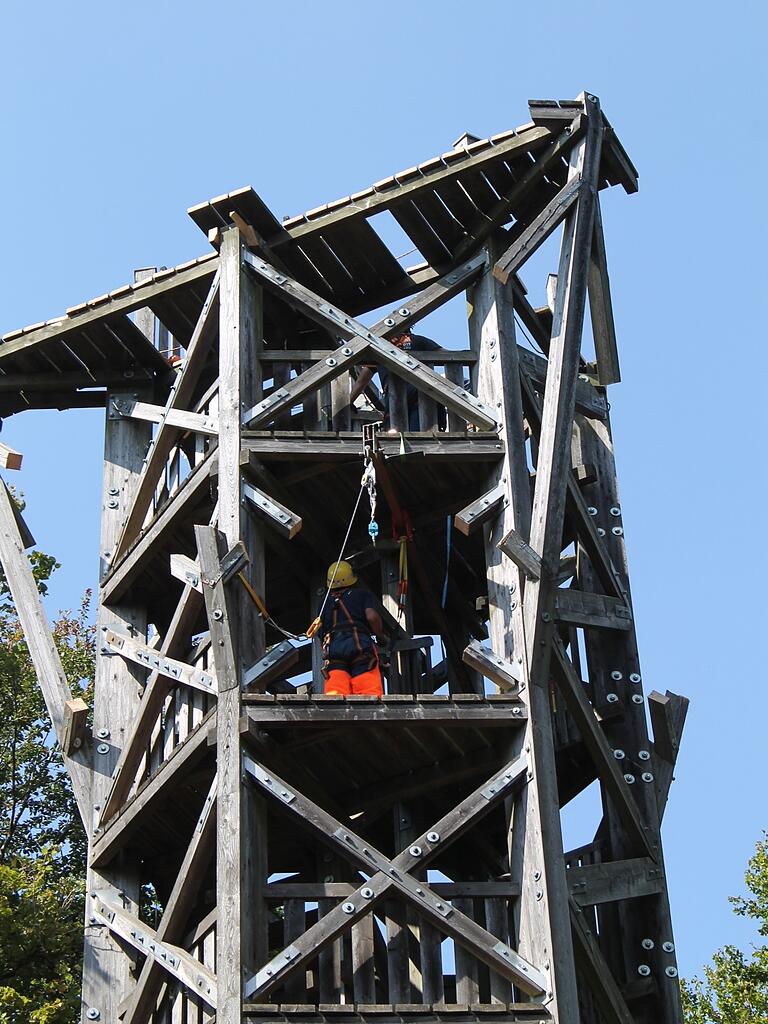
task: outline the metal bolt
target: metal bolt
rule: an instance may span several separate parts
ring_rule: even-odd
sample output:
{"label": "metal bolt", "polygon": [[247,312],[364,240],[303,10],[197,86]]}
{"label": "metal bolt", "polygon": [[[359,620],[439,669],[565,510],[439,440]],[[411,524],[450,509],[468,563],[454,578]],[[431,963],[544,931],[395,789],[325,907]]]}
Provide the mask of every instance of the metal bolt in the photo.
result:
{"label": "metal bolt", "polygon": [[412,856],[416,857],[420,857],[423,851],[421,847],[417,845],[414,845],[409,848],[409,852]]}
{"label": "metal bolt", "polygon": [[619,526],[614,526],[611,531],[614,536],[620,537],[624,534],[623,528]]}
{"label": "metal bolt", "polygon": [[676,968],[670,965],[665,968],[665,973],[668,977],[673,978],[677,977],[678,972]]}
{"label": "metal bolt", "polygon": [[641,750],[637,753],[640,760],[646,761],[650,760],[651,755],[649,751],[645,750]]}
{"label": "metal bolt", "polygon": [[599,513],[597,508],[593,506],[589,506],[587,509],[588,514],[591,516],[595,516]]}
{"label": "metal bolt", "polygon": [[615,681],[620,681],[623,677],[623,673],[618,670],[613,670],[611,673],[611,678]]}
{"label": "metal bolt", "polygon": [[617,748],[613,750],[613,755],[615,759],[619,760],[624,759],[625,753],[623,749]]}
{"label": "metal bolt", "polygon": [[384,320],[384,322],[385,326],[389,327],[394,326],[396,321],[395,322],[394,318],[389,317]]}
{"label": "metal bolt", "polygon": [[538,882],[541,878],[541,871],[537,869],[537,870],[534,871],[533,876],[534,880]]}
{"label": "metal bolt", "polygon": [[213,612],[213,618],[218,621],[223,620],[223,611],[220,609],[215,609]]}
{"label": "metal bolt", "polygon": [[627,783],[631,785],[635,782],[635,777],[634,775],[630,773],[626,773],[625,775],[624,773],[624,778]]}
{"label": "metal bolt", "polygon": [[597,527],[597,532],[598,536],[603,537],[605,536],[605,529],[601,527]]}
{"label": "metal bolt", "polygon": [[97,753],[104,755],[110,753],[110,748],[108,744],[104,743],[100,743],[97,747]]}
{"label": "metal bolt", "polygon": [[352,914],[355,910],[355,905],[351,902],[346,902],[342,904],[342,909],[345,914]]}
{"label": "metal bolt", "polygon": [[361,894],[363,898],[367,899],[371,899],[374,895],[374,890],[369,887],[365,887],[361,889]]}
{"label": "metal bolt", "polygon": [[615,693],[611,692],[606,695],[606,699],[608,703],[615,703],[619,701],[619,696]]}
{"label": "metal bolt", "polygon": [[520,717],[522,714],[522,709],[516,706],[512,708],[512,713],[514,717]]}
{"label": "metal bolt", "polygon": [[509,586],[509,593],[512,594],[516,591],[516,585],[513,581]]}
{"label": "metal bolt", "polygon": [[346,356],[348,356],[352,354],[352,350],[350,347],[346,346],[345,347],[341,349],[342,354]]}
{"label": "metal bolt", "polygon": [[675,947],[673,942],[669,941],[665,941],[662,945],[663,952],[670,953],[674,952]]}
{"label": "metal bolt", "polygon": [[633,703],[638,704],[643,704],[643,696],[639,694],[633,694],[631,699]]}
{"label": "metal bolt", "polygon": [[118,500],[115,498],[110,498],[107,504],[110,509],[114,509],[118,508]]}
{"label": "metal bolt", "polygon": [[108,494],[113,496],[117,496],[119,493],[119,488],[113,486],[108,489]]}
{"label": "metal bolt", "polygon": [[621,515],[621,509],[617,506],[612,506],[609,511],[611,516],[617,517]]}
{"label": "metal bolt", "polygon": [[410,315],[410,311],[408,307],[404,307],[398,310],[400,316],[406,317]]}
{"label": "metal bolt", "polygon": [[429,843],[434,844],[440,842],[440,837],[439,833],[435,831],[430,831],[432,832],[427,833],[426,838]]}
{"label": "metal bolt", "polygon": [[637,969],[638,974],[644,977],[651,975],[651,970],[649,966],[644,964],[640,964]]}
{"label": "metal bolt", "polygon": [[643,948],[647,950],[651,950],[655,948],[655,942],[650,938],[643,938],[641,944]]}
{"label": "metal bolt", "polygon": [[549,612],[546,612],[542,613],[542,621],[544,622],[548,622],[551,620],[551,616]]}
{"label": "metal bolt", "polygon": [[87,1010],[86,1015],[87,1020],[96,1020],[100,1019],[100,1012],[98,1008],[92,1007]]}
{"label": "metal bolt", "polygon": [[329,357],[329,358],[325,360],[326,364],[330,367],[334,367],[335,366],[337,362],[335,358],[331,357]]}
{"label": "metal bolt", "polygon": [[644,782],[649,783],[654,782],[654,777],[653,773],[649,772],[644,772],[641,777]]}
{"label": "metal bolt", "polygon": [[641,682],[641,678],[640,673],[632,672],[629,677],[630,682],[636,684]]}
{"label": "metal bolt", "polygon": [[109,729],[104,727],[99,729],[96,734],[98,738],[105,739],[109,737],[110,733]]}
{"label": "metal bolt", "polygon": [[541,901],[543,898],[543,890],[539,889],[537,889],[535,894],[536,898],[537,901]]}

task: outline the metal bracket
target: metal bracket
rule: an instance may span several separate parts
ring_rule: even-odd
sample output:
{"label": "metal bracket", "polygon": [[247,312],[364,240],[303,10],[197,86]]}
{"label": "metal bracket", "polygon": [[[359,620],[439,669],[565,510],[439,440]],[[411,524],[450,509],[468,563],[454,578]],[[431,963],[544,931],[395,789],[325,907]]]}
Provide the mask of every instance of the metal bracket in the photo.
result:
{"label": "metal bracket", "polygon": [[288,805],[295,801],[296,795],[268,772],[260,767],[247,755],[243,755],[243,766],[244,772],[248,773],[260,784],[274,794],[276,798]]}

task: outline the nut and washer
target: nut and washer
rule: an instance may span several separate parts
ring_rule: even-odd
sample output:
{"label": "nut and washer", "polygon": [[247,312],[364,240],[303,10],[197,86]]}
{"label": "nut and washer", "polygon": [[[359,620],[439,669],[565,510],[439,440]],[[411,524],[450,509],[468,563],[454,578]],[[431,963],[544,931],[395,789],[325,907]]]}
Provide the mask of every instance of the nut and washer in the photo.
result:
{"label": "nut and washer", "polygon": [[612,506],[609,511],[611,516],[617,517],[621,515],[621,508],[618,506]]}
{"label": "nut and washer", "polygon": [[655,944],[652,938],[643,938],[641,944],[643,948],[647,950],[651,950],[655,948]]}
{"label": "nut and washer", "polygon": [[98,1008],[92,1007],[87,1010],[86,1015],[87,1020],[96,1020],[100,1019],[100,1012]]}
{"label": "nut and washer", "polygon": [[421,847],[417,845],[414,845],[409,848],[409,852],[412,856],[416,857],[420,857],[423,851]]}
{"label": "nut and washer", "polygon": [[108,728],[103,727],[98,730],[96,734],[99,739],[106,739],[110,736],[110,732]]}
{"label": "nut and washer", "polygon": [[673,942],[669,941],[665,941],[662,945],[663,952],[670,953],[674,952],[675,947]]}
{"label": "nut and washer", "polygon": [[644,977],[651,975],[651,970],[649,966],[644,964],[640,964],[637,969],[638,974]]}
{"label": "nut and washer", "polygon": [[438,832],[434,831],[430,831],[426,836],[427,841],[432,844],[438,843],[440,840],[440,836]]}
{"label": "nut and washer", "polygon": [[614,526],[611,531],[614,536],[620,537],[624,534],[623,528],[619,526]]}
{"label": "nut and washer", "polygon": [[345,914],[350,914],[354,913],[355,909],[356,909],[354,903],[348,901],[342,904],[342,909]]}
{"label": "nut and washer", "polygon": [[400,316],[406,317],[410,315],[410,309],[406,307],[401,307],[398,312]]}
{"label": "nut and washer", "polygon": [[369,887],[363,887],[360,891],[362,897],[366,899],[371,899],[374,895],[374,890]]}
{"label": "nut and washer", "polygon": [[387,317],[384,321],[384,325],[388,327],[394,326],[396,321],[392,318],[391,317]]}
{"label": "nut and washer", "polygon": [[650,760],[651,756],[650,752],[646,750],[641,750],[637,753],[640,760],[646,761]]}
{"label": "nut and washer", "polygon": [[334,367],[335,366],[337,362],[335,358],[331,357],[330,357],[325,360],[326,365],[330,367]]}
{"label": "nut and washer", "polygon": [[589,506],[587,509],[588,514],[591,516],[595,516],[599,513],[597,508],[593,506]]}
{"label": "nut and washer", "polygon": [[641,677],[639,673],[634,672],[629,675],[630,682],[636,684],[641,682]]}
{"label": "nut and washer", "polygon": [[678,973],[677,969],[673,966],[670,965],[665,968],[665,973],[669,978],[673,978],[677,977]]}
{"label": "nut and washer", "polygon": [[212,612],[214,620],[218,621],[223,619],[223,611],[220,609],[216,609]]}
{"label": "nut and washer", "polygon": [[631,699],[633,703],[638,704],[642,704],[644,699],[641,694],[633,694]]}
{"label": "nut and washer", "polygon": [[107,755],[110,751],[110,746],[106,743],[100,743],[97,747],[97,752],[102,755]]}
{"label": "nut and washer", "polygon": [[346,346],[341,349],[342,354],[346,356],[348,356],[352,354],[352,350],[350,347]]}
{"label": "nut and washer", "polygon": [[615,759],[620,760],[624,759],[625,755],[624,749],[617,748],[613,750],[613,755]]}
{"label": "nut and washer", "polygon": [[624,774],[624,778],[627,784],[632,785],[635,781],[635,775],[629,773]]}
{"label": "nut and washer", "polygon": [[615,681],[619,681],[623,679],[623,673],[618,670],[613,670],[611,673],[611,678]]}
{"label": "nut and washer", "polygon": [[654,781],[654,777],[653,773],[649,772],[643,772],[641,776],[643,782],[650,783]]}
{"label": "nut and washer", "polygon": [[617,703],[619,700],[619,696],[615,693],[611,692],[606,695],[606,699],[608,703]]}
{"label": "nut and washer", "polygon": [[597,527],[597,533],[599,537],[604,537],[606,532],[604,528],[600,527]]}

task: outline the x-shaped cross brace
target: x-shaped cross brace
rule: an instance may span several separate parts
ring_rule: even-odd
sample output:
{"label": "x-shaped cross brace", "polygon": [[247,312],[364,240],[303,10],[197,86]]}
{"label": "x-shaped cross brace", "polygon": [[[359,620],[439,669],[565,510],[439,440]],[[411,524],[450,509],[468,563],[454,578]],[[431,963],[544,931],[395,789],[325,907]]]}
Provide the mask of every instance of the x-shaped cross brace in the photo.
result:
{"label": "x-shaped cross brace", "polygon": [[499,802],[527,781],[529,768],[527,757],[521,757],[513,761],[458,805],[392,861],[328,813],[245,754],[243,762],[245,772],[250,779],[319,833],[326,842],[330,841],[370,879],[246,981],[244,997],[252,1001],[264,999],[291,974],[303,966],[343,932],[369,913],[393,888],[417,907],[420,914],[478,958],[529,995],[540,997],[550,989],[547,977],[483,927],[437,896],[426,883],[410,874],[415,869],[421,869]]}

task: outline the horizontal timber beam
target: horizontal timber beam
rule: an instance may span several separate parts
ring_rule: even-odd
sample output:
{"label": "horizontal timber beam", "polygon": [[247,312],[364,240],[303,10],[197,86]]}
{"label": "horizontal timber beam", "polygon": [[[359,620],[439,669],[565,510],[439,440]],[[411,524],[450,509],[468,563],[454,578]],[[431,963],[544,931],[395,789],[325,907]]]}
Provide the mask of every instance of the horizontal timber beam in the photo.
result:
{"label": "horizontal timber beam", "polygon": [[657,894],[664,889],[664,876],[661,867],[654,861],[649,858],[634,858],[612,862],[603,862],[568,868],[566,875],[569,892],[578,905],[587,906]]}
{"label": "horizontal timber beam", "polygon": [[456,703],[452,705],[421,703],[415,705],[377,704],[374,697],[370,703],[344,701],[315,704],[293,704],[264,702],[256,695],[245,693],[242,700],[250,720],[263,726],[286,726],[297,727],[331,723],[338,725],[356,725],[372,723],[382,727],[433,725],[445,728],[477,728],[508,727],[526,720],[527,710],[522,702],[511,699],[499,704]]}
{"label": "horizontal timber beam", "polygon": [[[351,461],[363,458],[360,433],[276,432],[244,432],[242,439],[242,462],[247,462],[251,453],[266,461],[287,461],[319,458]],[[423,453],[426,460],[475,461],[497,462],[504,454],[504,443],[496,434],[466,433],[452,435],[444,433],[435,434],[404,433],[403,438],[407,453]],[[400,456],[401,436],[381,436],[377,437],[377,450],[386,458]]]}

